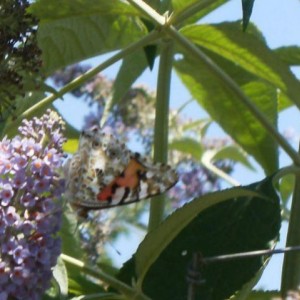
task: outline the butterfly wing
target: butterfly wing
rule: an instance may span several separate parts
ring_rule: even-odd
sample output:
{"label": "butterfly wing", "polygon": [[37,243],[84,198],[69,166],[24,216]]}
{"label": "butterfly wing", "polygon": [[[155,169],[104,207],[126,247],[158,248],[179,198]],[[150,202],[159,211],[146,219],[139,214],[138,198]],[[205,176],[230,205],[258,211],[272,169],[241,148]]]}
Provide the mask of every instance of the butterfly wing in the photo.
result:
{"label": "butterfly wing", "polygon": [[168,166],[163,164],[154,164],[139,155],[128,150],[125,145],[119,142],[111,136],[106,135],[97,130],[84,132],[81,137],[78,151],[71,160],[68,167],[67,185],[68,197],[72,199],[71,204],[77,208],[92,209],[101,209],[135,202],[164,192],[170,188],[177,182],[178,178],[176,172]]}

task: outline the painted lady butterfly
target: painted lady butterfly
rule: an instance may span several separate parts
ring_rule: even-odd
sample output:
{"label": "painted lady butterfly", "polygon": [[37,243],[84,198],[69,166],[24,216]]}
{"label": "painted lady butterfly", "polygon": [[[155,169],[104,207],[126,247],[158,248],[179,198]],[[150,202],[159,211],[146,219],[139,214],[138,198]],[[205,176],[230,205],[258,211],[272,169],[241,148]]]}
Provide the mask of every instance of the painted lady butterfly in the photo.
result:
{"label": "painted lady butterfly", "polygon": [[154,164],[146,159],[141,157],[138,153],[134,153],[127,149],[125,145],[121,143],[110,135],[105,134],[97,126],[82,132],[79,142],[79,149],[67,163],[66,168],[67,187],[66,198],[71,200],[71,205],[81,211],[84,216],[88,210],[108,208],[135,202],[164,192],[170,188],[177,182],[178,178],[177,174],[170,166],[158,163]]}

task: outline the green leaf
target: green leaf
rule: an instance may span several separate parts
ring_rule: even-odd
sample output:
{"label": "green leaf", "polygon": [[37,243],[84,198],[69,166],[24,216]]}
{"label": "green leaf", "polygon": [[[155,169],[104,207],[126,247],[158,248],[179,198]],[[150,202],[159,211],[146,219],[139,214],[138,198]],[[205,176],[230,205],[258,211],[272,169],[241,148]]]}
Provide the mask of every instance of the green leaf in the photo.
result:
{"label": "green leaf", "polygon": [[183,139],[179,139],[172,141],[169,145],[169,149],[171,150],[175,150],[179,151],[183,153],[189,154],[194,158],[199,161],[201,158],[203,151],[201,144],[197,141],[191,138],[181,138]]}
{"label": "green leaf", "polygon": [[275,299],[280,299],[282,295],[281,294],[279,291],[253,291],[248,295],[247,300],[258,300]]}
{"label": "green leaf", "polygon": [[68,294],[68,280],[67,271],[64,263],[62,259],[59,256],[58,261],[58,262],[53,271],[53,276],[55,279],[60,289],[60,299],[66,299],[66,297]]}
{"label": "green leaf", "polygon": [[44,22],[49,22],[55,19],[62,19],[75,16],[77,17],[93,15],[101,14],[102,15],[114,14],[117,15],[121,14],[131,16],[138,16],[142,14],[132,6],[127,4],[123,1],[115,0],[105,1],[107,0],[84,0],[86,1],[78,0],[38,0],[29,7],[28,11],[38,17],[41,23]]}
{"label": "green leaf", "polygon": [[113,98],[112,105],[117,103],[121,101],[123,97],[132,85],[147,67],[147,61],[145,55],[145,53],[143,49],[140,50],[124,58],[120,69],[114,82],[113,89]]}
{"label": "green leaf", "polygon": [[180,23],[193,23],[202,18],[208,14],[230,0],[172,0],[173,14],[172,18],[177,26],[179,22]]}
{"label": "green leaf", "polygon": [[92,0],[86,1],[69,1],[71,0],[53,1],[41,0],[31,6],[31,11],[40,18],[40,24],[38,30],[38,42],[42,52],[43,63],[44,71],[49,74],[58,69],[63,67],[97,55],[120,49],[126,46],[140,38],[146,33],[146,29],[142,24],[135,16],[137,13],[135,9],[121,1],[96,1]]}
{"label": "green leaf", "polygon": [[300,64],[300,47],[298,46],[284,46],[286,47],[282,47],[275,49],[274,50],[274,51],[280,58],[283,61],[288,65],[291,66],[299,66]]}
{"label": "green leaf", "polygon": [[[155,57],[156,59],[157,49],[157,45],[153,44],[152,45],[148,45],[143,49],[148,63],[149,69],[152,70],[154,65]],[[141,18],[141,20],[144,24],[146,27],[148,32],[155,30],[155,24],[149,20],[144,18]],[[153,5],[152,8],[154,8]]]}
{"label": "green leaf", "polygon": [[79,142],[78,138],[76,139],[68,139],[66,143],[64,143],[63,148],[63,150],[64,152],[72,154],[76,152],[78,148],[78,144]]}
{"label": "green leaf", "polygon": [[230,297],[230,300],[243,300],[248,299],[249,295],[250,295],[253,288],[258,282],[262,275],[266,267],[269,262],[270,258],[266,258],[268,259],[265,259],[261,267],[257,273],[255,274],[253,278],[244,285],[243,285],[241,289],[237,290],[239,291],[235,293],[234,296]]}
{"label": "green leaf", "polygon": [[186,131],[192,130],[196,130],[200,129],[200,133],[199,131],[201,137],[204,137],[208,129],[212,122],[210,119],[202,119],[198,120],[190,122],[183,126],[183,130]]}
{"label": "green leaf", "polygon": [[292,195],[295,184],[295,176],[292,174],[290,174],[283,177],[280,182],[280,191],[282,202],[286,205],[287,205],[287,201],[289,200],[291,195]]}
{"label": "green leaf", "polygon": [[[188,285],[185,279],[194,254],[201,252],[204,257],[270,248],[270,244],[277,240],[281,223],[279,199],[272,185],[272,178],[267,178],[262,181],[243,188],[234,188],[206,195],[191,202],[178,210],[164,221],[158,228],[149,233],[139,247],[134,257],[125,264],[119,275],[120,280],[130,283],[135,278],[147,295],[153,299],[160,300],[170,299],[174,300],[187,298]],[[240,289],[255,276],[265,262],[262,257],[254,257],[245,259],[221,262],[204,265],[201,271],[201,279],[205,279],[205,283],[197,288],[197,299],[226,299]]]}
{"label": "green leaf", "polygon": [[230,145],[232,146],[227,146],[215,151],[215,153],[212,158],[213,161],[228,159],[242,164],[246,167],[252,170],[255,170],[251,163],[249,161],[245,152],[240,149],[239,147]]}
{"label": "green leaf", "polygon": [[250,17],[252,13],[253,5],[255,0],[242,0],[243,18],[243,31],[245,31],[247,27],[250,20]]}
{"label": "green leaf", "polygon": [[[278,169],[278,152],[276,144],[269,134],[243,104],[241,104],[238,100],[215,75],[210,72],[203,63],[187,56],[176,62],[175,66],[177,73],[192,95],[217,123],[251,155],[261,164],[267,174],[270,174]],[[248,77],[240,78],[241,88],[253,101],[258,108],[262,111],[275,127],[277,127],[277,91],[271,85],[261,82],[250,82]]]}
{"label": "green leaf", "polygon": [[146,56],[149,68],[152,72],[153,69],[155,60],[157,53],[158,48],[157,45],[151,44],[153,45],[148,45],[144,47],[144,52]]}
{"label": "green leaf", "polygon": [[268,82],[275,88],[286,94],[299,108],[300,102],[299,96],[300,90],[300,84],[299,82],[286,64],[279,60],[277,55],[272,52],[257,34],[248,33],[243,33],[240,29],[240,24],[235,21],[230,23],[223,23],[216,25],[196,25],[186,26],[180,30],[183,35],[198,45],[213,52],[218,55],[232,62],[255,76]]}
{"label": "green leaf", "polygon": [[[60,235],[63,241],[62,248],[62,252],[67,255],[71,256],[78,259],[81,259],[83,255],[83,252],[80,246],[79,238],[78,225],[78,220],[75,213],[66,205],[66,208],[63,217],[63,224],[62,228],[60,232]],[[67,198],[66,201],[68,200]]]}
{"label": "green leaf", "polygon": [[80,132],[71,125],[65,121],[66,122],[65,126],[65,130],[64,135],[67,139],[67,141],[63,144],[63,148],[64,152],[71,153],[69,154],[74,153],[77,151],[78,147]]}
{"label": "green leaf", "polygon": [[81,296],[70,298],[70,300],[85,300],[89,299],[104,300],[121,300],[125,298],[119,294],[108,293],[106,292],[104,293],[100,293],[94,294],[90,296]]}

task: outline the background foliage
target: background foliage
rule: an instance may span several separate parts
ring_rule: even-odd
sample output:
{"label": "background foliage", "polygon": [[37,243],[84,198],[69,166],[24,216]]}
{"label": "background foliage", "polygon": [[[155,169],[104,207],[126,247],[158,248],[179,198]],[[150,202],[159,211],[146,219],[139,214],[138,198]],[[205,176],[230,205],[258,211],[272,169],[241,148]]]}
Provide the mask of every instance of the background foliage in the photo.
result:
{"label": "background foliage", "polygon": [[[80,299],[84,295],[96,299],[224,299],[234,295],[238,298],[260,299],[261,293],[250,293],[268,261],[268,257],[259,257],[205,264],[197,259],[199,252],[205,257],[262,249],[272,249],[278,239],[281,220],[280,212],[292,191],[291,180],[286,180],[279,186],[279,180],[284,176],[294,174],[297,182],[299,154],[277,130],[278,115],[288,107],[300,107],[299,97],[300,83],[289,67],[299,64],[299,48],[295,46],[270,50],[260,30],[249,22],[254,1],[242,0],[241,22],[228,22],[217,24],[199,24],[199,20],[228,1],[225,0],[122,1],[88,0],[40,0],[32,3],[27,11],[38,19],[37,42],[42,52],[40,75],[52,78],[40,85],[25,85],[24,97],[18,96],[11,105],[2,105],[3,117],[1,133],[13,136],[22,119],[42,114],[57,99],[69,92],[97,107],[97,113],[86,118],[86,126],[96,123],[107,126],[120,139],[138,144],[146,155],[153,155],[154,161],[167,162],[177,167],[180,179],[176,187],[169,192],[167,202],[162,195],[150,202],[131,207],[123,207],[91,215],[89,221],[77,228],[77,217],[67,210],[62,231],[63,254],[54,273],[56,282],[44,299]],[[212,120],[218,123],[231,138],[224,140],[211,140],[205,135],[211,120],[187,120],[182,118],[181,109],[169,112],[170,80],[172,69],[176,72],[197,103],[208,112]],[[134,255],[120,270],[113,267],[109,257],[103,251],[105,243],[130,229],[128,223],[149,232]],[[266,179],[245,187],[233,187],[221,191],[224,181],[232,187],[239,184],[229,176],[236,163],[252,168],[246,155],[251,155],[264,170]],[[297,289],[299,282],[298,254],[292,254],[285,261],[282,273],[282,293]],[[299,190],[296,183],[292,200],[288,246],[299,245],[297,201]],[[159,64],[156,95],[145,86],[132,86],[144,70],[152,67],[154,63]],[[71,154],[77,150],[79,132],[67,123],[65,151]],[[77,64],[90,57],[110,53],[110,58],[94,68]],[[101,75],[101,71],[118,61],[122,61],[115,80],[111,81]],[[279,149],[283,149],[293,162],[294,166],[279,169],[278,157]],[[55,88],[48,86],[49,82],[55,82]],[[144,221],[149,212],[149,223]],[[12,106],[16,106],[14,112],[10,113]]]}

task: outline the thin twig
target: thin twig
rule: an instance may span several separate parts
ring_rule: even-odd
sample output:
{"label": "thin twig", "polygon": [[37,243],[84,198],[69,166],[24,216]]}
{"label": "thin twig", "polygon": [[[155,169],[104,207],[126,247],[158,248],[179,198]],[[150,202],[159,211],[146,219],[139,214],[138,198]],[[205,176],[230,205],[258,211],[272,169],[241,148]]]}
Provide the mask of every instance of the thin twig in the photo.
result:
{"label": "thin twig", "polygon": [[203,262],[206,264],[218,262],[223,261],[227,261],[231,260],[247,258],[252,257],[267,255],[272,255],[285,253],[289,252],[293,252],[300,251],[300,246],[295,246],[291,247],[288,247],[280,249],[275,249],[261,250],[245,252],[231,254],[221,255],[203,258]]}

